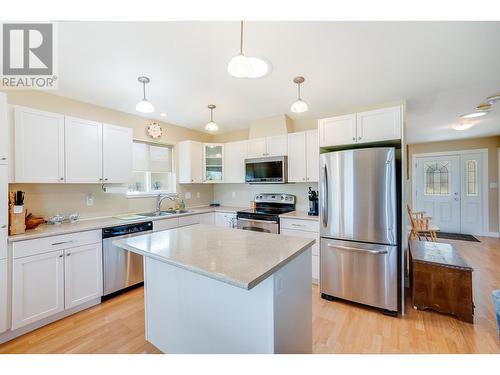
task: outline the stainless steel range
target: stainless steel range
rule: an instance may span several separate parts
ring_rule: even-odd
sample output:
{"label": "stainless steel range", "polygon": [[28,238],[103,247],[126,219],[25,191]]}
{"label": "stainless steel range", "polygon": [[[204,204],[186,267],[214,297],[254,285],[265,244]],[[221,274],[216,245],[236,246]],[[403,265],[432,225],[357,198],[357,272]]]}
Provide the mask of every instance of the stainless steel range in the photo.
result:
{"label": "stainless steel range", "polygon": [[260,193],[255,196],[255,207],[256,208],[237,212],[237,228],[239,229],[262,232],[269,233],[279,233],[279,215],[295,210],[295,196],[290,194],[268,193]]}

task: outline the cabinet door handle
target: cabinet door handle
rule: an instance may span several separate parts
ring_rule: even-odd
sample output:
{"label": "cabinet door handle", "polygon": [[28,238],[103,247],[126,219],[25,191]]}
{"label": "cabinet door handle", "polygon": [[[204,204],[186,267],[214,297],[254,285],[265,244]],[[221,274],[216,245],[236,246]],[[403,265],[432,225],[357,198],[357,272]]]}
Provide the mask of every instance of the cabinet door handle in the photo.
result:
{"label": "cabinet door handle", "polygon": [[65,255],[62,254],[57,257],[61,258]]}
{"label": "cabinet door handle", "polygon": [[2,225],[0,228],[2,228],[2,229],[7,227],[7,225]]}
{"label": "cabinet door handle", "polygon": [[297,227],[305,227],[305,225],[301,224],[297,224],[293,223],[290,225]]}
{"label": "cabinet door handle", "polygon": [[2,157],[1,160],[7,160],[7,158],[6,157]]}
{"label": "cabinet door handle", "polygon": [[359,135],[358,140],[361,140],[363,138],[360,136]]}
{"label": "cabinet door handle", "polygon": [[104,181],[108,181],[108,178],[104,178]]}
{"label": "cabinet door handle", "polygon": [[59,180],[62,181],[64,180],[64,177],[60,177]]}
{"label": "cabinet door handle", "polygon": [[52,243],[51,245],[54,246],[60,245],[68,243],[72,243],[74,241],[72,240],[68,241],[65,241]]}
{"label": "cabinet door handle", "polygon": [[104,179],[100,178],[99,177],[99,181],[102,181]]}
{"label": "cabinet door handle", "polygon": [[72,253],[67,253],[67,256],[70,256],[71,254]]}

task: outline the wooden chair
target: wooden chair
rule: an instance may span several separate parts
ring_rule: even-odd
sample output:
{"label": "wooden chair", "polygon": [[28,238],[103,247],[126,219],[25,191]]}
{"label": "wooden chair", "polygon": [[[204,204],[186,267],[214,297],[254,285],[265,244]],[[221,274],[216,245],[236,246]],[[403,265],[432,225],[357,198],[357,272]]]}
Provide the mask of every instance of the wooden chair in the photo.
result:
{"label": "wooden chair", "polygon": [[439,227],[431,225],[432,217],[425,216],[425,212],[422,211],[418,212],[413,212],[408,204],[407,209],[411,227],[409,235],[409,240],[413,240],[416,239],[420,240],[436,242],[437,238],[436,232],[439,231]]}

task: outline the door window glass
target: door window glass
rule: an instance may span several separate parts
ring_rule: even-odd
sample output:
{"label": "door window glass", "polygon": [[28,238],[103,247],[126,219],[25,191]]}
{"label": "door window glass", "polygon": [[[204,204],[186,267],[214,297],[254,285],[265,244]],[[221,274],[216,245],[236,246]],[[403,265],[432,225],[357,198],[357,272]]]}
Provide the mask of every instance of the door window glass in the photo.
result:
{"label": "door window glass", "polygon": [[424,165],[425,191],[425,195],[449,195],[449,162],[426,162]]}
{"label": "door window glass", "polygon": [[466,163],[466,192],[467,196],[476,196],[478,195],[477,188],[477,160],[468,160]]}

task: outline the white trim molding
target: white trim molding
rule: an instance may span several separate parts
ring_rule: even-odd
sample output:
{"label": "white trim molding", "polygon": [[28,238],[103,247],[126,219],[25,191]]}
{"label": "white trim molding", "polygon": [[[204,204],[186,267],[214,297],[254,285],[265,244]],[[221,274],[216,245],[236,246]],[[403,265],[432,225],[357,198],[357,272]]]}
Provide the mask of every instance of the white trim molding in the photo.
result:
{"label": "white trim molding", "polygon": [[[494,232],[490,232],[489,227],[489,184],[488,161],[488,149],[483,148],[481,149],[461,150],[441,152],[419,153],[412,154],[411,179],[411,186],[412,190],[411,195],[413,205],[416,201],[416,190],[414,184],[415,184],[416,166],[416,159],[424,157],[449,156],[455,155],[460,156],[474,153],[478,153],[482,154],[483,175],[482,192],[483,197],[482,202],[483,228],[482,233],[477,233],[474,235],[493,237],[497,237],[500,235]],[[499,160],[499,165],[500,163],[500,147],[498,150]],[[500,165],[499,166],[499,177],[500,175]],[[499,203],[499,211],[500,209],[500,202]],[[500,200],[500,194],[498,199]],[[500,219],[500,213],[499,215],[499,221]]]}

